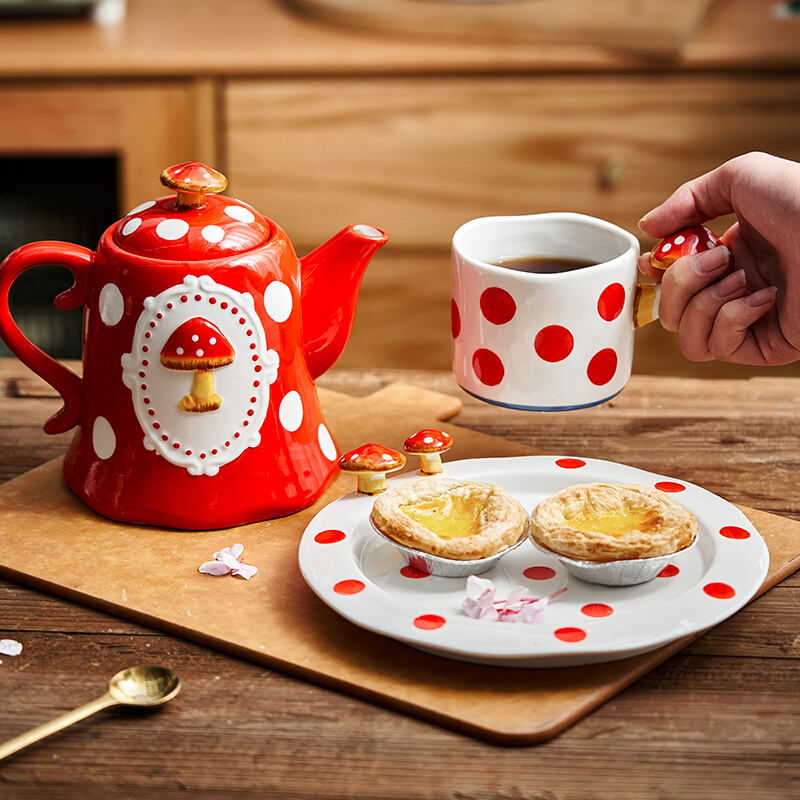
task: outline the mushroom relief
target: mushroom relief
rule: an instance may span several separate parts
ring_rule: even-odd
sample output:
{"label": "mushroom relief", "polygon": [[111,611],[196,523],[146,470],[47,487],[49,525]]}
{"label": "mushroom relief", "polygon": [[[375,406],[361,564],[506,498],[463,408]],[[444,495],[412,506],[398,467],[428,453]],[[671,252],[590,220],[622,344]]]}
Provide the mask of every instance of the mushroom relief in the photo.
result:
{"label": "mushroom relief", "polygon": [[[104,233],[95,251],[67,243],[43,242],[20,247],[0,265],[0,332],[12,351],[60,392],[65,404],[44,426],[50,434],[76,428],[64,465],[65,483],[94,510],[113,519],[192,530],[221,528],[290,514],[315,502],[337,471],[338,451],[322,414],[314,382],[340,356],[352,329],[358,286],[371,256],[387,241],[386,233],[367,225],[352,225],[300,260],[281,227],[246,204],[220,194],[227,184],[223,175],[195,161],[165,170],[161,180],[174,194],[141,204]],[[26,340],[8,310],[8,290],[19,273],[42,264],[58,264],[72,271],[76,284],[56,300],[58,309],[85,307],[82,378]]]}

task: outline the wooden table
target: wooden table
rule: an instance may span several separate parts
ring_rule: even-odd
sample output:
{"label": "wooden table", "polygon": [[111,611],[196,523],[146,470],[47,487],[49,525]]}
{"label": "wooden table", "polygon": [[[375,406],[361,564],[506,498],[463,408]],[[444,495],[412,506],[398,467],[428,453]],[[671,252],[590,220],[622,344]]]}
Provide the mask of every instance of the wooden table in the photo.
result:
{"label": "wooden table", "polygon": [[[738,800],[790,800],[800,793],[800,578],[792,576],[551,741],[532,747],[497,747],[13,583],[0,579],[0,637],[18,640],[25,646],[19,657],[0,656],[0,740],[5,740],[101,693],[114,671],[138,662],[164,663],[178,670],[185,684],[179,699],[152,714],[111,709],[0,764],[0,796],[4,798],[272,798],[510,800]],[[551,451],[615,460],[696,482],[734,502],[800,520],[800,378],[771,378],[714,381],[637,376],[613,402],[587,411],[551,415],[505,412],[463,396],[448,373],[335,370],[319,381],[323,387],[363,396],[397,379],[465,399],[457,424]],[[0,360],[0,481],[8,480],[64,452],[70,435],[46,437],[40,425],[60,404],[51,391],[14,360]]]}

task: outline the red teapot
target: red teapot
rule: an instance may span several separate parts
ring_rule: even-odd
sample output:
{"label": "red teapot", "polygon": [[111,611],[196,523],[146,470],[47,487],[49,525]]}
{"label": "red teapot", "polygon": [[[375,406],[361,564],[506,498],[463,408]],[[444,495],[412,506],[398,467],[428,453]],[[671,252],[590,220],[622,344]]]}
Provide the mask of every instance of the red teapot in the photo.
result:
{"label": "red teapot", "polygon": [[[96,251],[63,242],[40,242],[19,247],[0,266],[0,334],[14,354],[60,392],[65,404],[43,427],[50,434],[77,428],[64,462],[65,483],[94,511],[117,520],[192,530],[221,528],[288,515],[313,503],[336,473],[339,452],[323,419],[314,381],[338,359],[352,331],[359,284],[369,260],[388,238],[384,232],[368,225],[351,225],[300,260],[282,228],[245,203],[220,194],[228,183],[223,175],[195,161],[164,170],[160,180],[175,193],[140,205],[103,234]],[[57,264],[72,271],[75,285],[54,300],[63,311],[84,305],[82,378],[42,351],[22,334],[9,312],[8,293],[14,279],[25,270],[44,264]]]}

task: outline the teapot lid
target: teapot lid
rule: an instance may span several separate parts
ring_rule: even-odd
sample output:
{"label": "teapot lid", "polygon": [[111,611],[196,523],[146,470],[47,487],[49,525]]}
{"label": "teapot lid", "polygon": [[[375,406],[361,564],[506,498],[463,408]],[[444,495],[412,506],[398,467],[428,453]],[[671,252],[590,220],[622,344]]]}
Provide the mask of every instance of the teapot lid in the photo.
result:
{"label": "teapot lid", "polygon": [[225,176],[213,169],[198,162],[187,162],[164,170],[160,177],[162,185],[175,190],[177,194],[146,202],[135,208],[115,225],[114,242],[126,251],[154,258],[174,260],[207,260],[221,258],[251,250],[269,240],[272,234],[272,224],[249,205],[225,196],[216,196],[228,186]]}

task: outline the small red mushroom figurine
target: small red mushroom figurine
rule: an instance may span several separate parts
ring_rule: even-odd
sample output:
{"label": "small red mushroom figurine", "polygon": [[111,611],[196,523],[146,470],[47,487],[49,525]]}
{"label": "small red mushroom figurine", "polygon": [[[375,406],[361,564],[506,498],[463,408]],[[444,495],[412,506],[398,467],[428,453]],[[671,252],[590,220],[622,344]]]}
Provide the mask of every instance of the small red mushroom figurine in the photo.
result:
{"label": "small red mushroom figurine", "polygon": [[185,412],[203,412],[212,411],[220,407],[222,400],[215,392],[214,379],[212,370],[225,366],[233,362],[235,353],[230,343],[217,326],[205,319],[198,317],[188,320],[175,329],[166,342],[160,354],[160,361],[165,368],[173,370],[190,370],[194,371],[190,392],[178,402],[178,407]]}
{"label": "small red mushroom figurine", "polygon": [[452,436],[443,431],[432,429],[425,429],[419,431],[406,439],[404,443],[404,449],[407,454],[420,456],[422,473],[432,475],[442,472],[442,465],[441,454],[449,450],[452,445],[453,440]]}
{"label": "small red mushroom figurine", "polygon": [[340,457],[338,463],[342,471],[358,474],[357,494],[375,495],[385,491],[387,487],[386,474],[399,470],[405,465],[406,459],[403,454],[392,449],[376,443],[368,443]]}
{"label": "small red mushroom figurine", "polygon": [[677,259],[687,255],[693,255],[705,250],[719,246],[722,242],[712,231],[704,226],[699,225],[683,229],[660,241],[653,249],[650,255],[650,263],[656,268],[665,270]]}

